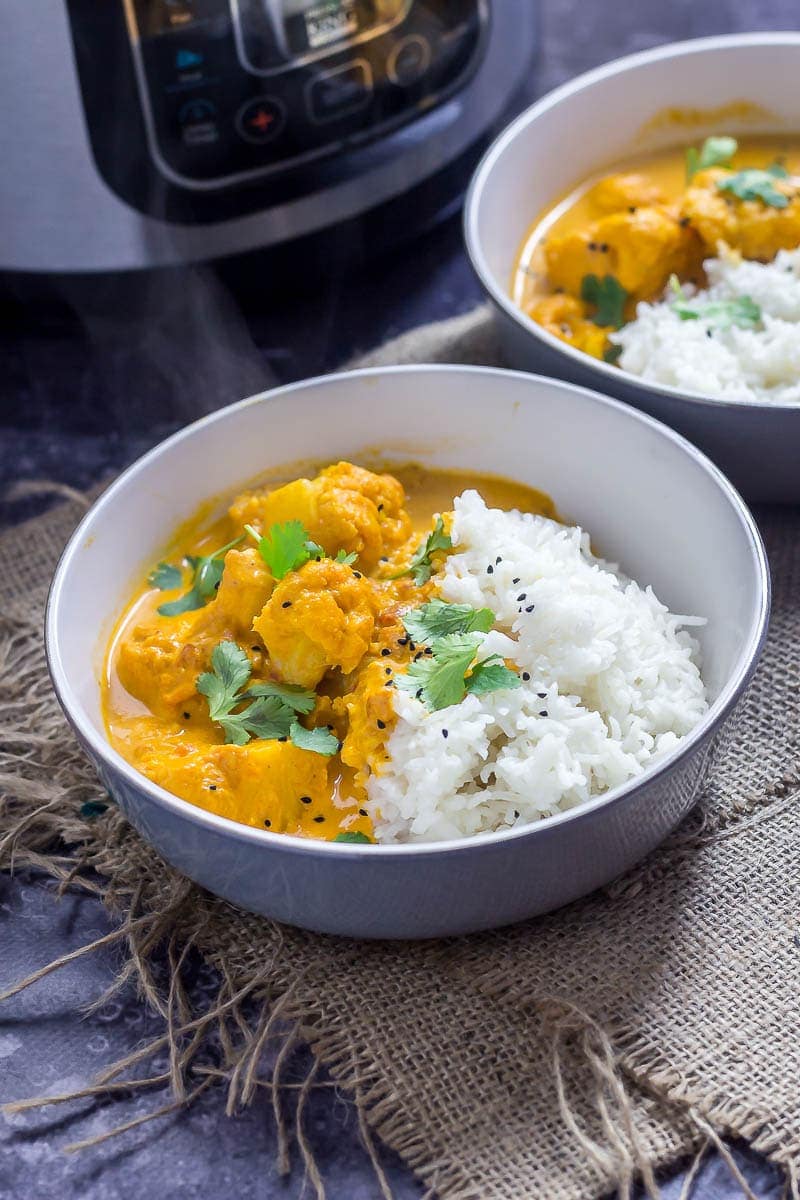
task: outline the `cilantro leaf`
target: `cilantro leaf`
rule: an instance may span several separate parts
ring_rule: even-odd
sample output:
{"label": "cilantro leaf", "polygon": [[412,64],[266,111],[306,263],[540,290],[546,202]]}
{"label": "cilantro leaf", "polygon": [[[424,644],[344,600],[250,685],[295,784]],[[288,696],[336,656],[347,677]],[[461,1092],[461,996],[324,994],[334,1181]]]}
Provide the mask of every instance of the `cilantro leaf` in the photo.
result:
{"label": "cilantro leaf", "polygon": [[297,721],[293,721],[289,730],[289,737],[293,744],[298,748],[315,752],[327,756],[337,753],[340,747],[338,739],[325,727],[319,727],[308,730],[301,725]]}
{"label": "cilantro leaf", "polygon": [[583,277],[581,288],[581,297],[585,301],[596,306],[596,311],[592,319],[594,323],[600,326],[611,326],[619,329],[624,323],[624,307],[628,294],[613,275],[607,274],[601,279],[595,274],[588,274]]}
{"label": "cilantro leaf", "polygon": [[[245,525],[246,532],[256,541],[258,551],[275,579],[280,580],[292,570],[297,570],[312,558],[318,561],[327,556],[324,547],[313,541],[300,520],[292,520],[287,522],[272,525],[266,535],[262,535],[251,525]],[[352,565],[359,555],[340,549],[333,561],[347,565]]]}
{"label": "cilantro leaf", "polygon": [[442,516],[437,516],[434,528],[423,543],[415,551],[407,567],[387,578],[392,579],[399,578],[407,574],[411,574],[416,584],[420,586],[428,581],[433,573],[432,556],[435,552],[448,550],[452,548],[452,541],[449,535],[445,532]]}
{"label": "cilantro leaf", "polygon": [[494,655],[475,665],[465,682],[467,693],[479,695],[485,694],[499,690],[516,689],[522,685],[519,675],[505,666],[504,662],[500,655]]}
{"label": "cilantro leaf", "polygon": [[603,359],[605,362],[613,365],[617,363],[623,351],[623,347],[619,345],[612,345],[603,352]]}
{"label": "cilantro leaf", "polygon": [[732,194],[744,201],[760,200],[767,206],[781,209],[788,206],[789,198],[775,187],[775,179],[781,177],[775,173],[774,168],[767,170],[747,168],[716,181],[718,189]]}
{"label": "cilantro leaf", "polygon": [[727,300],[693,304],[683,291],[675,275],[670,278],[669,285],[676,299],[671,308],[681,320],[701,320],[710,328],[725,330],[734,325],[743,328],[753,328],[761,321],[762,315],[760,307],[752,298],[746,295]]}
{"label": "cilantro leaf", "polygon": [[371,839],[365,834],[358,832],[345,832],[337,835],[331,841],[340,843],[361,844],[373,844]]}
{"label": "cilantro leaf", "polygon": [[303,714],[309,714],[316,705],[316,696],[314,692],[296,685],[284,684],[273,682],[256,683],[242,694],[241,698],[246,699],[265,697],[275,697],[294,711]]}
{"label": "cilantro leaf", "polygon": [[488,607],[477,610],[466,604],[449,604],[435,597],[429,602],[406,613],[403,617],[404,627],[413,640],[423,643],[431,643],[444,636],[455,633],[488,632],[494,623],[495,615]]}
{"label": "cilantro leaf", "polygon": [[209,715],[212,721],[221,721],[241,698],[238,694],[247,683],[252,671],[251,663],[246,653],[234,641],[222,641],[215,646],[211,655],[212,671],[200,674],[196,685],[197,691],[206,696],[209,708]]}
{"label": "cilantro leaf", "polygon": [[218,588],[223,574],[225,554],[244,540],[244,534],[236,538],[210,555],[202,556],[188,556],[187,561],[193,571],[192,586],[184,595],[175,600],[160,605],[157,610],[160,615],[173,616],[204,607],[214,596]]}
{"label": "cilantro leaf", "polygon": [[460,703],[466,694],[465,675],[475,657],[477,649],[482,639],[478,633],[463,634],[449,634],[437,640],[430,656],[409,664],[407,675],[396,675],[396,684],[404,690],[417,694],[432,711]]}
{"label": "cilantro leaf", "polygon": [[181,567],[161,561],[148,575],[147,583],[161,591],[172,590],[179,587],[183,578]]}
{"label": "cilantro leaf", "polygon": [[238,745],[246,745],[252,739],[271,740],[288,737],[295,717],[294,712],[274,696],[258,697],[239,713],[228,713],[219,717],[219,722],[226,736],[226,742]]}
{"label": "cilantro leaf", "polygon": [[251,525],[245,525],[246,532],[256,540],[258,551],[275,579],[280,580],[291,571],[299,568],[313,556],[309,546],[314,547],[314,553],[321,548],[311,541],[307,531],[300,520],[292,520],[282,523],[273,524],[266,535],[262,535]]}
{"label": "cilantro leaf", "polygon": [[697,172],[714,166],[727,166],[737,151],[738,143],[733,137],[725,136],[713,136],[706,138],[699,152],[693,147],[686,150],[686,178],[689,183]]}

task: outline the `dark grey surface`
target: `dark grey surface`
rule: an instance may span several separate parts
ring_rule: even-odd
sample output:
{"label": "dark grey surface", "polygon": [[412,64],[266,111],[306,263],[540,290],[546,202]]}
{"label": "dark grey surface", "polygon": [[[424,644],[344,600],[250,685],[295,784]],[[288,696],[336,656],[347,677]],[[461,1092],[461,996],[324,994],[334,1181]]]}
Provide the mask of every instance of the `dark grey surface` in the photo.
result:
{"label": "dark grey surface", "polygon": [[[260,388],[330,369],[357,351],[425,321],[469,309],[480,296],[461,250],[456,219],[387,259],[353,270],[354,247],[333,247],[323,268],[306,267],[302,281],[276,281],[256,266],[232,291],[215,273],[203,268],[136,279],[61,283],[55,291],[16,280],[5,284],[18,303],[0,332],[0,476],[4,483],[46,476],[82,488],[122,466],[177,424]],[[275,1134],[263,1099],[234,1120],[225,1119],[219,1094],[208,1093],[190,1113],[164,1118],[81,1156],[65,1157],[59,1147],[133,1117],[158,1103],[153,1097],[81,1104],[0,1119],[0,1196],[92,1200],[137,1200],[152,1196],[264,1198],[301,1196],[304,1172],[295,1148],[292,1176],[282,1181],[275,1171]],[[100,1068],[135,1046],[158,1026],[132,995],[83,1021],[79,1009],[107,986],[116,965],[116,952],[107,951],[79,961],[3,1007],[0,1017],[0,1095],[5,1099],[81,1086]],[[800,13],[794,0],[640,1],[634,5],[584,0],[541,0],[539,53],[528,89],[537,94],[599,62],[662,42],[712,33],[800,27]],[[48,884],[0,876],[0,987],[110,928],[100,906],[90,899],[71,897],[55,903]],[[312,1094],[305,1122],[333,1200],[366,1200],[379,1194],[348,1103],[325,1085]],[[742,1192],[716,1157],[703,1170],[695,1195],[710,1200],[727,1200]],[[778,1174],[753,1156],[735,1151],[754,1193],[764,1200],[780,1195]],[[401,1164],[384,1152],[384,1161],[398,1200],[410,1200],[422,1191]],[[30,502],[0,503],[0,521],[14,520],[31,509]],[[664,1200],[678,1200],[680,1176],[664,1184]],[[307,1065],[301,1054],[292,1066],[298,1079]],[[213,986],[200,969],[194,987]]]}

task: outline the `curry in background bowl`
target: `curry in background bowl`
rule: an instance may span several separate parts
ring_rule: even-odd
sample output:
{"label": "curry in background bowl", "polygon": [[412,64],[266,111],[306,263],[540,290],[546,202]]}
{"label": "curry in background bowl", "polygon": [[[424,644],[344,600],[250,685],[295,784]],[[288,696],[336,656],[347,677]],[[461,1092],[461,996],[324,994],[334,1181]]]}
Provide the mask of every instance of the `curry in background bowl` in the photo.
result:
{"label": "curry in background bowl", "polygon": [[800,437],[800,206],[798,195],[800,133],[793,96],[784,83],[800,70],[800,33],[720,36],[663,46],[604,65],[561,86],[516,118],[491,146],[474,175],[464,212],[468,255],[492,304],[505,361],[513,366],[601,388],[668,423],[711,455],[749,499],[795,503],[800,501],[795,448]]}

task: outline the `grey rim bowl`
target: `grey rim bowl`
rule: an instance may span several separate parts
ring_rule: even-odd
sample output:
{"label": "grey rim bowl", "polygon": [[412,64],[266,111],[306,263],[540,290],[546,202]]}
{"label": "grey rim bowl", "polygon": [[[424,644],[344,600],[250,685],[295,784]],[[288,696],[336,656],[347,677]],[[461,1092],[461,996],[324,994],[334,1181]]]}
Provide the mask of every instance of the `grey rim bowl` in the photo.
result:
{"label": "grey rim bowl", "polygon": [[[153,449],[120,476],[92,507],[69,541],[52,580],[46,615],[46,647],[51,678],[63,710],[102,780],[133,824],[162,856],[205,887],[247,909],[312,930],[363,937],[415,938],[459,934],[516,921],[563,904],[610,880],[649,852],[686,813],[698,795],[714,749],[757,664],[767,627],[770,587],[764,548],[752,517],[731,484],[696,448],[662,425],[606,397],[556,381],[488,368],[423,366],[361,371],[306,381],[248,399],[194,423]],[[709,712],[678,748],[640,778],[584,805],[526,828],[433,844],[356,846],[305,840],[237,824],[184,802],[141,776],[107,742],[98,705],[102,648],[131,588],[160,551],[169,532],[207,496],[230,492],[268,467],[307,456],[329,461],[357,451],[365,442],[382,445],[388,458],[495,471],[549,488],[563,509],[586,526],[642,582],[651,581],[675,611],[693,600],[716,614],[706,651],[714,696]],[[416,454],[402,435],[410,424],[428,431]],[[369,438],[364,438],[364,413],[369,413]]]}
{"label": "grey rim bowl", "polygon": [[[673,387],[648,382],[569,347],[526,316],[511,299],[510,288],[516,253],[537,214],[578,183],[627,155],[663,145],[694,142],[713,132],[737,133],[800,132],[794,95],[784,82],[800,71],[800,33],[786,32],[712,37],[672,44],[618,59],[580,76],[549,93],[515,119],[489,147],[473,176],[465,204],[464,231],[467,253],[492,306],[505,358],[510,366],[556,376],[609,393],[673,426],[707,452],[749,500],[800,504],[800,405],[738,402],[689,393]],[[763,107],[763,112],[714,119],[682,129],[652,123],[660,110],[676,105],[709,109],[744,99]]]}

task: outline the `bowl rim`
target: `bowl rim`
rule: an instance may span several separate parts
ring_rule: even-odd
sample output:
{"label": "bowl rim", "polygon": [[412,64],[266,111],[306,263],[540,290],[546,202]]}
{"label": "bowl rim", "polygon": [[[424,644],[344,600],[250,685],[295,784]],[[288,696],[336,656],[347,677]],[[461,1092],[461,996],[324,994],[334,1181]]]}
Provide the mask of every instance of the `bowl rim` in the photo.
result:
{"label": "bowl rim", "polygon": [[479,230],[479,211],[484,191],[495,164],[529,125],[571,96],[618,74],[666,59],[675,59],[732,48],[791,46],[800,49],[800,31],[766,32],[719,35],[673,42],[621,57],[585,72],[550,91],[526,109],[501,131],[482,156],[471,179],[465,199],[463,218],[463,236],[470,263],[483,288],[495,305],[523,331],[580,368],[598,375],[597,387],[606,386],[601,381],[607,380],[612,389],[621,385],[659,395],[691,405],[736,411],[788,412],[800,407],[799,403],[779,403],[761,399],[745,401],[690,392],[671,385],[649,381],[570,346],[535,322],[516,305],[507,290],[496,278],[486,259]]}
{"label": "bowl rim", "polygon": [[[167,437],[133,462],[97,497],[72,534],[59,558],[48,593],[45,615],[45,652],[52,685],[65,716],[89,755],[159,807],[219,834],[296,854],[321,854],[363,859],[432,856],[454,852],[471,853],[500,844],[545,834],[559,826],[591,818],[600,808],[612,808],[661,776],[669,774],[721,725],[739,699],[755,671],[765,641],[771,605],[771,580],[764,544],[752,514],[734,486],[706,455],[667,425],[625,403],[578,385],[540,375],[485,366],[422,363],[359,369],[306,379],[256,394],[196,420]],[[702,719],[663,759],[639,776],[580,805],[527,826],[440,841],[359,845],[305,838],[245,825],[189,803],[149,780],[122,757],[86,713],[62,661],[58,632],[60,605],[77,555],[91,528],[120,491],[153,463],[200,430],[224,421],[246,407],[263,406],[289,395],[382,375],[411,375],[427,373],[481,375],[490,380],[500,377],[516,379],[530,387],[541,386],[581,394],[600,406],[620,411],[626,419],[649,426],[688,455],[711,478],[737,518],[748,543],[756,585],[756,599],[747,637],[724,686]]]}

